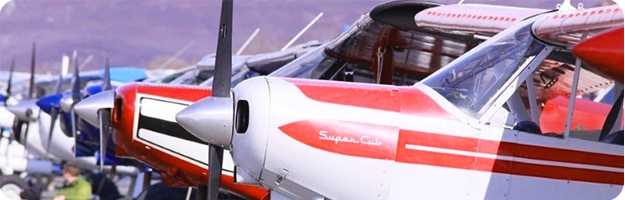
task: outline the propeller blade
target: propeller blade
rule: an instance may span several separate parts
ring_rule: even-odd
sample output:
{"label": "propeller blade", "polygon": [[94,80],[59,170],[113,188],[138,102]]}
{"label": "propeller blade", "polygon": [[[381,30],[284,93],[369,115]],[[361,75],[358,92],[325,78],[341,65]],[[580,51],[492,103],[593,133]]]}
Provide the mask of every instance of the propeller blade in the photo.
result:
{"label": "propeller blade", "polygon": [[105,61],[105,65],[103,81],[102,90],[110,90],[112,87],[111,82],[110,67],[109,58],[107,57]]}
{"label": "propeller blade", "polygon": [[72,63],[74,66],[73,84],[72,87],[72,96],[73,104],[77,103],[81,99],[82,95],[80,93],[81,87],[79,71],[80,71],[78,63],[76,51],[75,53],[74,51],[72,59]]}
{"label": "propeller blade", "polygon": [[74,50],[72,57],[72,63],[74,67],[73,81],[72,85],[72,89],[71,93],[72,97],[72,104],[70,109],[71,125],[72,136],[76,139],[77,138],[78,130],[77,132],[78,118],[74,110],[74,105],[80,101],[82,97],[80,90],[81,90],[80,75],[80,68],[78,62],[77,56],[77,52],[75,51]]}
{"label": "propeller blade", "polygon": [[23,139],[24,138],[23,133],[23,121],[18,119],[15,119],[11,128],[12,128],[13,136],[14,134],[15,138],[19,143],[24,144]]}
{"label": "propeller blade", "polygon": [[[232,69],[232,38],[233,4],[233,0],[222,0],[222,4],[218,38],[217,49],[215,61],[215,72],[212,85],[212,95],[215,97],[222,97],[226,98],[230,97]],[[207,195],[209,200],[217,200],[219,191],[223,157],[223,148],[215,145],[209,145],[209,154],[208,158],[209,164],[208,168],[209,172],[208,190]]]}
{"label": "propeller blade", "polygon": [[62,57],[61,68],[59,75],[58,80],[56,91],[56,93],[61,93],[63,89],[63,77],[66,73],[66,71],[69,67],[69,64],[67,56],[63,55]]}
{"label": "propeller blade", "polygon": [[50,123],[48,136],[46,146],[46,152],[49,153],[50,146],[53,134],[53,131],[55,127],[56,121],[58,117],[59,112],[58,111],[56,108],[52,108],[50,114]]}
{"label": "propeller blade", "polygon": [[221,171],[222,167],[223,157],[223,150],[221,147],[214,145],[209,145],[209,172],[208,195],[208,200],[218,200],[218,195],[220,184]]}
{"label": "propeller blade", "polygon": [[232,66],[231,67],[232,59],[232,22],[233,0],[222,0],[222,8],[220,20],[217,49],[215,61],[215,72],[212,87],[212,95],[215,97],[230,97]]}
{"label": "propeller blade", "polygon": [[73,109],[70,112],[70,118],[72,137],[74,137],[75,140],[78,136],[77,137],[78,131],[77,132],[78,116],[77,118],[76,114]]}
{"label": "propeller blade", "polygon": [[9,76],[8,79],[7,86],[6,90],[7,100],[5,100],[5,106],[7,105],[8,99],[12,94],[12,82],[15,66],[15,61],[14,57],[11,61],[10,68]]}
{"label": "propeller blade", "polygon": [[108,139],[110,135],[110,123],[111,113],[110,109],[103,109],[99,111],[98,112],[99,127],[100,133],[100,154],[99,152],[100,160],[100,169],[103,170],[104,168],[104,162],[106,158]]}
{"label": "propeller blade", "polygon": [[[25,147],[25,151],[28,152],[29,148],[30,150],[28,143],[27,144],[28,140],[29,128],[30,122],[26,121],[23,123],[25,123],[26,127],[24,130],[25,130],[23,134],[22,133],[23,137],[23,142],[25,143],[23,143]],[[21,125],[23,128],[24,124]]]}
{"label": "propeller blade", "polygon": [[63,78],[62,74],[59,74],[58,79],[58,80],[56,88],[56,93],[60,93],[62,92]]}
{"label": "propeller blade", "polygon": [[30,99],[34,98],[34,93],[35,75],[36,57],[36,44],[34,43],[32,44],[31,61],[30,71],[29,90],[28,96]]}

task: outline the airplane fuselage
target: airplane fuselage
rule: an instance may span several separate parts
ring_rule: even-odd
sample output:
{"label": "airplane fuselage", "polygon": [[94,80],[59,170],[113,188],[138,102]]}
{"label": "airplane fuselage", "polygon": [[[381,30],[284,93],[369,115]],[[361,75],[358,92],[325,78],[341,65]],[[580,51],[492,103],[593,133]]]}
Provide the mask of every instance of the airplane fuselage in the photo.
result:
{"label": "airplane fuselage", "polygon": [[[406,87],[270,78],[253,78],[241,83],[233,91],[236,101],[247,101],[249,105],[249,124],[246,132],[233,134],[233,158],[242,174],[247,174],[251,180],[257,180],[265,187],[295,199],[321,198],[340,199],[412,199],[416,198],[465,199],[503,198],[512,199],[604,199],[614,197],[620,193],[623,183],[623,155],[622,146],[570,138],[563,139],[522,132],[501,127],[468,123],[456,109],[452,109],[431,89],[423,85]],[[444,191],[453,188],[454,192]]]}

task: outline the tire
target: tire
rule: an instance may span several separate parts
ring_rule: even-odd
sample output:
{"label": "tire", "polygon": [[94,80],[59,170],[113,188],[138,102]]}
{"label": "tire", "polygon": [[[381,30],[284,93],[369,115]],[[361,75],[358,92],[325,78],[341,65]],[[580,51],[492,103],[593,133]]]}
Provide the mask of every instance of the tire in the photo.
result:
{"label": "tire", "polygon": [[0,190],[4,195],[10,199],[20,199],[23,197],[19,196],[25,191],[29,191],[29,187],[26,181],[16,175],[2,175],[4,176],[0,176]]}
{"label": "tire", "polygon": [[[188,190],[188,188],[180,188],[170,187],[161,182],[152,185],[145,191],[142,192],[136,200],[185,200]],[[244,199],[228,192],[224,192],[220,191],[218,199],[225,200],[244,200]],[[190,197],[192,200],[196,199],[197,189],[194,189]]]}

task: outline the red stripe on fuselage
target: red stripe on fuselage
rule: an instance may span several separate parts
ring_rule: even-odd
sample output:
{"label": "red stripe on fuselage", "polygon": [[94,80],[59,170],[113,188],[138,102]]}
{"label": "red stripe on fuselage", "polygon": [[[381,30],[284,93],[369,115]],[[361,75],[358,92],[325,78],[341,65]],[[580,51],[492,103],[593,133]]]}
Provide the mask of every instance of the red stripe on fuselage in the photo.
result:
{"label": "red stripe on fuselage", "polygon": [[623,156],[619,156],[573,150],[561,149],[556,148],[481,139],[403,130],[400,130],[397,154],[397,161],[406,163],[421,164],[482,171],[489,171],[509,174],[549,178],[623,185],[623,173],[558,166],[525,163],[521,162],[461,155],[446,153],[407,149],[405,145],[415,145],[472,152],[532,159],[546,161],[554,161],[567,163],[586,164],[608,167],[623,168]]}
{"label": "red stripe on fuselage", "polygon": [[302,79],[291,79],[285,78],[284,80],[289,81],[299,88],[304,95],[313,100],[328,103],[381,110],[397,112],[418,116],[446,118],[453,118],[439,104],[417,87],[409,86],[399,86],[358,83],[350,83],[334,81],[325,81]]}
{"label": "red stripe on fuselage", "polygon": [[[407,149],[405,145],[414,145],[495,155],[532,159],[540,161],[554,161],[573,164],[587,164],[605,167],[623,168],[623,156],[612,155],[581,151],[499,141],[486,140],[482,139],[404,130],[386,126],[342,121],[320,120],[305,120],[291,123],[281,126],[280,130],[300,142],[312,147],[326,151],[345,155],[379,159],[387,159],[394,154],[397,162],[429,165],[481,171],[488,171],[518,175],[613,184],[623,184],[623,173],[542,164],[535,164],[457,154]],[[362,136],[380,139],[382,145],[364,145],[355,141]],[[336,142],[320,139],[321,131],[332,135],[342,141]],[[394,151],[388,148],[396,147]]]}
{"label": "red stripe on fuselage", "polygon": [[353,156],[392,160],[395,158],[395,153],[397,137],[397,130],[389,126],[381,126],[350,122],[342,122],[327,120],[307,120],[305,121],[300,121],[281,126],[280,130],[295,139],[310,146],[320,149],[336,153]]}
{"label": "red stripe on fuselage", "polygon": [[394,96],[399,94],[399,90],[393,86],[389,86],[358,83],[351,83],[330,81],[326,81],[295,79],[284,79],[294,84],[308,97],[315,100],[323,102],[361,107],[375,109],[391,111],[399,111],[400,105],[398,99]]}
{"label": "red stripe on fuselage", "polygon": [[444,167],[490,172],[494,172],[508,174],[556,179],[580,181],[599,183],[623,185],[623,173],[585,169],[556,166],[534,164],[511,161],[485,158],[461,155],[406,149],[398,150],[398,162],[429,165],[433,166]]}
{"label": "red stripe on fuselage", "polygon": [[472,152],[494,154],[505,156],[511,156],[532,159],[573,163],[623,168],[623,156],[619,156],[588,152],[548,147],[532,145],[514,143],[502,141],[497,141],[474,138],[456,136],[405,130],[400,130],[399,146],[404,146],[410,144],[450,149]]}

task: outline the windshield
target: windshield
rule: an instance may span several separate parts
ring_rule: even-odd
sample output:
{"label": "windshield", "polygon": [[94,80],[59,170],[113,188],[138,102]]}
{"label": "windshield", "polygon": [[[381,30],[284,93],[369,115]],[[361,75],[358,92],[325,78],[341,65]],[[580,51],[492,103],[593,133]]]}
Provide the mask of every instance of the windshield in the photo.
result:
{"label": "windshield", "polygon": [[452,103],[462,110],[472,115],[479,115],[480,109],[485,106],[503,85],[514,73],[526,59],[537,54],[544,46],[536,41],[531,34],[531,20],[527,20],[516,26],[500,33],[452,62],[448,65],[434,74],[423,80],[423,83],[436,91]]}

